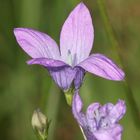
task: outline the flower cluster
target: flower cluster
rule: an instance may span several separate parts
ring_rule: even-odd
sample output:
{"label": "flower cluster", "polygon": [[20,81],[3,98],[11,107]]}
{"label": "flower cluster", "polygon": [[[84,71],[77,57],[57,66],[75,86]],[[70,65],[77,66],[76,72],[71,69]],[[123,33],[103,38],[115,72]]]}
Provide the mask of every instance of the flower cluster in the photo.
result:
{"label": "flower cluster", "polygon": [[[27,62],[29,65],[36,64],[40,65],[46,68],[49,72],[55,82],[64,92],[68,92],[71,88],[73,82],[75,90],[72,103],[72,110],[73,114],[82,130],[86,140],[121,140],[122,128],[117,122],[125,115],[126,107],[124,101],[120,100],[115,105],[108,103],[102,106],[98,103],[94,103],[90,105],[87,109],[86,113],[82,113],[82,108],[83,104],[80,97],[78,92],[80,87],[82,84],[85,73],[88,72],[109,80],[119,81],[123,80],[125,75],[123,71],[111,60],[102,54],[97,53],[90,55],[94,40],[94,30],[90,13],[87,7],[83,3],[79,3],[70,14],[66,20],[62,28],[60,36],[60,50],[57,44],[50,36],[46,34],[32,29],[26,28],[15,28],[14,33],[17,41],[20,46],[32,59]],[[68,94],[69,99],[68,102],[71,102],[71,98]]]}
{"label": "flower cluster", "polygon": [[119,99],[115,106],[111,103],[108,103],[102,106],[98,103],[94,103],[88,106],[86,113],[83,113],[82,110],[83,104],[78,92],[79,91],[76,91],[73,97],[72,109],[74,116],[82,129],[86,139],[89,140],[121,140],[121,136],[122,132],[123,129],[121,125],[118,124],[119,120],[123,117],[126,111],[126,107],[124,101],[120,100]]}

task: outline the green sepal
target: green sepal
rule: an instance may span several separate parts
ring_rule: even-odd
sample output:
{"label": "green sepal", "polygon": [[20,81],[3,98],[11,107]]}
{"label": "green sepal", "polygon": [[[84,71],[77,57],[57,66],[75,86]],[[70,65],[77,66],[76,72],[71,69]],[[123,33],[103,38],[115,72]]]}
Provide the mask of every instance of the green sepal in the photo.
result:
{"label": "green sepal", "polygon": [[65,97],[66,101],[69,106],[72,106],[72,102],[74,91],[74,90],[75,89],[71,88],[69,89],[66,91],[64,91],[65,95]]}

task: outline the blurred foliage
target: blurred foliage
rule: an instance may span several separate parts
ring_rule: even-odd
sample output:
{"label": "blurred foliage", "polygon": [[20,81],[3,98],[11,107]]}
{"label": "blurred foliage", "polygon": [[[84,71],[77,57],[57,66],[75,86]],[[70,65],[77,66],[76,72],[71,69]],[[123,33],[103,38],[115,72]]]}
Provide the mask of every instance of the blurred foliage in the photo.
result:
{"label": "blurred foliage", "polygon": [[[25,63],[29,58],[21,49],[17,44],[13,34],[13,28],[18,27],[29,27],[45,32],[54,38],[59,44],[59,36],[61,28],[65,20],[69,13],[81,0],[12,0],[0,0],[0,140],[24,140],[28,139],[33,140],[37,139],[32,131],[31,122],[31,117],[34,109],[39,108],[46,113],[49,118],[53,120],[49,132],[49,140],[60,140],[58,139],[70,140],[83,139],[80,131],[71,113],[71,108],[67,105],[63,94],[54,83],[51,79],[46,70],[38,66],[29,66]],[[95,33],[94,47],[93,51],[102,53],[113,59],[116,63],[120,63],[125,68],[127,79],[127,83],[132,92],[127,92],[124,82],[118,82],[108,81],[90,74],[86,74],[83,86],[80,91],[85,103],[85,107],[93,101],[98,101],[102,103],[111,102],[115,103],[120,98],[125,100],[127,105],[127,113],[121,122],[124,128],[123,139],[126,140],[131,140],[133,139],[138,140],[140,137],[140,101],[139,103],[140,95],[140,85],[139,87],[140,79],[140,41],[139,37],[140,25],[140,8],[139,10],[140,0],[121,0],[113,1],[111,0],[105,1],[105,7],[111,27],[115,33],[115,37],[119,44],[119,47],[123,63],[118,62],[117,56],[118,52],[113,47],[109,40],[104,23],[97,1],[93,0],[84,0],[85,4],[89,7],[93,18]]]}

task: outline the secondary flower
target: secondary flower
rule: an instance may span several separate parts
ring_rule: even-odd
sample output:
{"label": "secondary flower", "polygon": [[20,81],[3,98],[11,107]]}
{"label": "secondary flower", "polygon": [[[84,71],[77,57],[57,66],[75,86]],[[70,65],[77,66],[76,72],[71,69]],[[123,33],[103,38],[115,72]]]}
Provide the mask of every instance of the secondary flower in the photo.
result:
{"label": "secondary flower", "polygon": [[73,97],[72,109],[74,116],[79,124],[81,128],[83,131],[84,135],[87,140],[121,140],[121,135],[123,130],[122,126],[118,124],[118,122],[124,115],[126,111],[126,107],[124,101],[120,100],[119,99],[115,106],[111,103],[108,103],[102,106],[98,103],[94,103],[88,106],[88,107],[85,114],[82,111],[83,104],[81,99],[78,93],[78,91],[77,90]]}
{"label": "secondary flower", "polygon": [[66,91],[71,87],[72,82],[74,82],[75,88],[78,89],[82,82],[85,72],[86,71],[107,79],[112,80],[122,80],[124,77],[124,72],[120,69],[108,58],[101,54],[93,54],[89,56],[90,52],[92,48],[94,36],[94,31],[91,16],[86,6],[81,2],[70,14],[66,20],[62,28],[60,36],[60,51],[55,41],[51,37],[46,34],[32,29],[26,28],[15,28],[14,33],[18,43],[21,47],[28,55],[32,57],[32,59],[26,63],[30,64],[28,65],[34,64],[38,64],[44,66],[49,72],[52,77],[59,87]]}

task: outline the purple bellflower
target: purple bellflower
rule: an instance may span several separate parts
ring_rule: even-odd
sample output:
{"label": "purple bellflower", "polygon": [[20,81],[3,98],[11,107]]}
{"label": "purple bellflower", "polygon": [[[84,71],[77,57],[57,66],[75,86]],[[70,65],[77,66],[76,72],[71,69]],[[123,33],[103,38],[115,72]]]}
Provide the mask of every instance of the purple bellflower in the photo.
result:
{"label": "purple bellflower", "polygon": [[60,36],[60,50],[56,43],[51,37],[46,34],[32,29],[26,28],[15,28],[14,31],[15,36],[18,43],[21,47],[28,55],[33,58],[27,62],[30,65],[34,64],[38,64],[44,66],[49,72],[52,77],[59,87],[66,91],[70,88],[72,83],[74,82],[75,88],[78,89],[82,82],[85,72],[87,71],[96,75],[110,80],[114,80],[118,81],[124,79],[124,72],[119,68],[108,58],[101,54],[93,54],[89,56],[90,52],[92,48],[94,36],[94,31],[91,16],[86,6],[81,2],[70,14],[66,20],[62,28]]}
{"label": "purple bellflower", "polygon": [[121,140],[121,135],[123,130],[122,126],[118,124],[118,122],[124,115],[126,111],[126,107],[124,101],[120,100],[119,99],[115,106],[111,103],[108,103],[103,106],[102,106],[98,103],[94,103],[88,106],[86,113],[83,113],[82,110],[83,104],[81,99],[78,93],[78,91],[76,91],[73,97],[72,108],[72,109],[74,116],[83,132],[84,136],[86,140]]}

